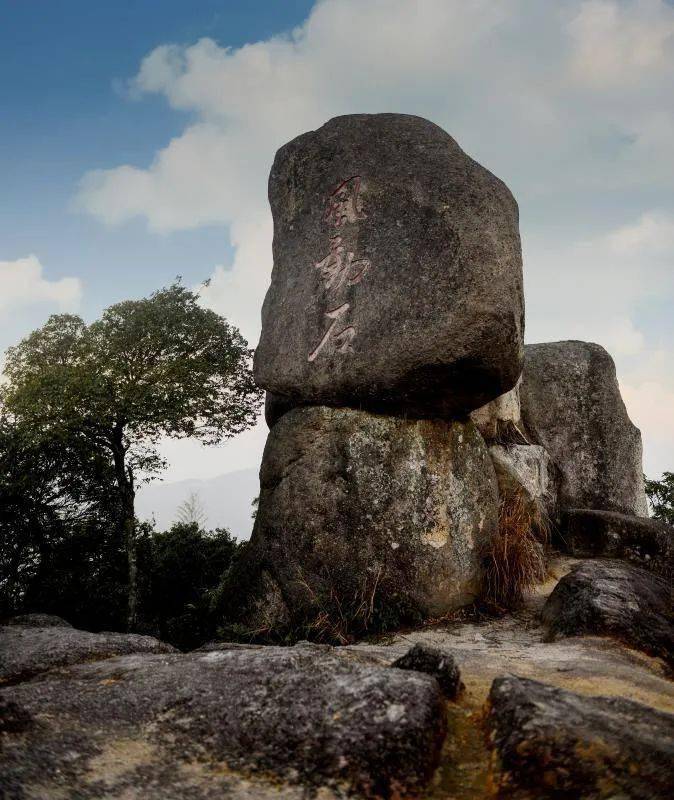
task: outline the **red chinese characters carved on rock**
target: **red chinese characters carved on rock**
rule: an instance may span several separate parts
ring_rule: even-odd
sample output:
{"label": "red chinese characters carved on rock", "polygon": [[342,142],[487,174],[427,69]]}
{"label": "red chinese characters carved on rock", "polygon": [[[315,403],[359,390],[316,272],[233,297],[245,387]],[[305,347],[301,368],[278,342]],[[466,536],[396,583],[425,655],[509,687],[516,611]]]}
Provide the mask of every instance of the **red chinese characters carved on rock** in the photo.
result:
{"label": "red chinese characters carved on rock", "polygon": [[[356,258],[354,253],[347,250],[340,235],[336,234],[330,237],[330,248],[328,254],[313,266],[319,271],[327,291],[336,291],[345,286],[351,286],[361,283],[370,267],[369,259]],[[323,220],[335,228],[356,223],[366,217],[362,209],[360,197],[361,176],[353,176],[341,182],[328,198]],[[349,303],[344,303],[324,314],[332,322],[318,345],[308,356],[308,361],[313,362],[330,343],[332,351],[342,354],[352,352],[351,342],[356,335],[356,328],[352,325],[341,327],[350,308]]]}

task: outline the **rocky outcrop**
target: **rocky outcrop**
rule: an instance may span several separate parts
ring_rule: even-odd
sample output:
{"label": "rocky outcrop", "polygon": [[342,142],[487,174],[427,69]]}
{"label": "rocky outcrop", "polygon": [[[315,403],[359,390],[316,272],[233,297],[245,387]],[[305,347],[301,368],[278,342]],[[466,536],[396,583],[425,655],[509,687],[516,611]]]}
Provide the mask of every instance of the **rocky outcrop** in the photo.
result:
{"label": "rocky outcrop", "polygon": [[[300,626],[326,616],[331,620],[340,615],[352,620],[355,629],[372,616],[388,617],[389,625],[443,614],[475,599],[482,586],[481,550],[493,534],[497,521],[497,486],[487,448],[473,424],[405,420],[346,409],[310,407],[296,409],[284,415],[270,431],[263,459],[259,508],[248,557],[264,571],[262,588],[258,582],[256,606],[247,623],[254,629],[283,627],[287,618],[272,622],[269,612],[275,608]],[[245,574],[242,583],[250,585],[250,576]]]}
{"label": "rocky outcrop", "polygon": [[654,572],[669,580],[674,579],[674,528],[659,520],[612,512],[587,509],[570,509],[564,515],[562,523],[563,545],[570,554],[577,557],[598,557],[621,558]]}
{"label": "rocky outcrop", "polygon": [[103,659],[118,655],[137,653],[164,653],[175,652],[174,648],[150,636],[104,632],[92,633],[54,624],[49,627],[32,627],[30,620],[28,628],[16,625],[0,627],[0,684],[21,681],[50,670],[75,664]]}
{"label": "rocky outcrop", "polygon": [[379,667],[326,647],[236,649],[196,654],[134,655],[71,668],[47,679],[0,690],[0,701],[10,705],[16,734],[6,736],[0,759],[0,787],[5,796],[108,798],[177,798],[256,797],[267,796],[258,792],[238,794],[231,788],[237,776],[255,773],[307,787],[332,786],[366,797],[415,796],[429,779],[437,763],[445,731],[444,701],[435,678],[420,673]]}
{"label": "rocky outcrop", "polygon": [[526,345],[525,362],[520,396],[522,415],[529,439],[545,448],[561,472],[560,505],[564,508],[590,508],[646,516],[648,512],[643,480],[641,433],[630,421],[620,394],[613,359],[600,345],[578,341],[564,341],[542,344]]}
{"label": "rocky outcrop", "polygon": [[489,451],[495,470],[501,498],[507,498],[519,492],[540,512],[551,518],[557,517],[557,495],[558,473],[547,451],[539,445],[515,445],[491,445]]}
{"label": "rocky outcrop", "polygon": [[582,562],[561,579],[543,607],[542,617],[551,638],[589,634],[612,636],[651,655],[658,656],[674,666],[674,618],[672,611],[671,586],[664,580],[652,573],[618,560],[599,560]]}
{"label": "rocky outcrop", "polygon": [[340,116],[284,145],[277,154],[269,178],[269,195],[274,224],[272,281],[263,306],[261,339],[255,354],[255,377],[261,387],[285,398],[284,402],[353,407],[418,416],[450,417],[476,409],[513,388],[521,372],[523,331],[522,269],[517,205],[506,185],[466,155],[449,135],[426,119],[394,114]]}
{"label": "rocky outcrop", "polygon": [[621,798],[669,800],[674,782],[674,715],[659,712],[635,702],[616,697],[588,697],[523,678],[509,676],[496,679],[490,692],[487,722],[500,763],[500,770],[494,779],[503,797],[570,798],[577,800],[595,800],[599,798]]}
{"label": "rocky outcrop", "polygon": [[520,379],[514,388],[470,413],[470,419],[476,426],[487,442],[496,442],[520,444],[527,443],[521,428],[520,394]]}
{"label": "rocky outcrop", "polygon": [[46,628],[51,627],[72,627],[72,625],[64,619],[55,615],[39,613],[28,613],[14,616],[2,622],[2,625],[7,626],[30,627]]}
{"label": "rocky outcrop", "polygon": [[394,661],[391,666],[398,669],[419,671],[433,676],[437,681],[444,695],[449,699],[455,700],[465,688],[460,677],[460,671],[451,653],[436,647],[421,643],[417,643],[404,655]]}

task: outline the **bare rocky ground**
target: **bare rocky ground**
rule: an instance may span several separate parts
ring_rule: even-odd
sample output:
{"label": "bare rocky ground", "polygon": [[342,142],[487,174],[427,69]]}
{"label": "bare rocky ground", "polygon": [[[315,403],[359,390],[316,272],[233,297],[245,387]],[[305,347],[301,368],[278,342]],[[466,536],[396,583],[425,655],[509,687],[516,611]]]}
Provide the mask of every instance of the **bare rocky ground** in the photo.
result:
{"label": "bare rocky ground", "polygon": [[[56,665],[28,680],[0,688],[0,796],[13,800],[112,798],[119,800],[192,800],[269,798],[329,800],[346,796],[424,797],[428,800],[503,797],[526,798],[667,798],[674,760],[674,687],[666,664],[610,638],[582,635],[549,641],[549,630],[540,620],[541,609],[559,580],[579,562],[566,558],[554,561],[550,577],[517,613],[480,622],[457,618],[386,639],[337,649],[313,645],[279,648],[216,644],[187,655],[147,650],[114,657],[84,650],[84,663]],[[418,644],[430,646],[412,660],[433,670],[458,668],[465,688],[455,701],[443,699],[436,681],[415,671],[389,668]],[[432,659],[438,650],[452,655],[448,664]]]}

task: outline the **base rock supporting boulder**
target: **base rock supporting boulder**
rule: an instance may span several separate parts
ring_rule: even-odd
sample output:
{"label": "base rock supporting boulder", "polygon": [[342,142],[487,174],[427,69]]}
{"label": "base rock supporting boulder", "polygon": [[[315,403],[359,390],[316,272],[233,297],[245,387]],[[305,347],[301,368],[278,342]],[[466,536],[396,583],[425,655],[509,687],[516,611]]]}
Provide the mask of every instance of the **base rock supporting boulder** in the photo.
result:
{"label": "base rock supporting boulder", "polygon": [[[307,406],[285,414],[270,431],[262,463],[260,504],[246,562],[263,573],[248,601],[257,608],[248,622],[251,628],[274,628],[268,609],[275,607],[282,618],[281,597],[291,619],[309,625],[322,618],[330,623],[352,622],[356,632],[364,633],[373,615],[395,624],[441,615],[472,601],[481,590],[482,572],[481,551],[496,530],[498,509],[497,485],[485,442],[472,424],[408,420],[346,409]],[[250,585],[250,574],[245,574],[241,583]]]}
{"label": "base rock supporting boulder", "polygon": [[517,204],[505,184],[469,157],[445,131],[423,118],[397,114],[359,114],[338,117],[284,145],[277,153],[269,178],[269,197],[274,223],[272,279],[262,310],[262,335],[255,354],[255,377],[259,386],[297,403],[346,406],[426,417],[453,417],[479,407],[513,388],[521,372],[524,322],[521,255]]}
{"label": "base rock supporting boulder", "polygon": [[641,517],[613,512],[588,509],[570,509],[563,515],[562,530],[564,547],[572,556],[585,558],[601,556],[628,560],[671,581],[674,577],[674,527],[656,519]]}
{"label": "base rock supporting boulder", "polygon": [[606,559],[581,562],[559,581],[542,610],[542,619],[547,626],[551,638],[589,634],[612,636],[637,649],[661,658],[674,666],[674,618],[672,614],[671,584],[652,573],[619,560]]}
{"label": "base rock supporting boulder", "polygon": [[508,797],[565,800],[596,800],[603,798],[638,800],[669,800],[674,784],[674,715],[662,713],[637,703],[615,697],[588,697],[531,680],[510,676],[495,679],[490,694],[487,722],[493,743],[500,760],[499,796]]}
{"label": "base rock supporting boulder", "polygon": [[522,416],[528,438],[546,449],[561,472],[560,502],[561,508],[592,508],[648,516],[648,511],[643,478],[641,434],[629,418],[619,391],[614,362],[608,353],[599,345],[577,341],[564,341],[551,343],[527,345],[525,349],[525,362],[520,394]]}
{"label": "base rock supporting boulder", "polygon": [[370,665],[344,651],[313,647],[265,648],[205,653],[129,656],[72,668],[63,674],[0,690],[0,702],[11,703],[18,736],[6,736],[0,759],[0,795],[14,797],[20,788],[27,797],[130,798],[191,798],[240,797],[226,790],[227,775],[255,773],[310,786],[334,785],[363,796],[414,797],[430,778],[438,762],[446,727],[444,701],[436,680],[428,675]]}
{"label": "base rock supporting boulder", "polygon": [[50,670],[75,664],[109,658],[113,656],[137,653],[166,653],[175,652],[175,648],[149,636],[108,632],[94,633],[54,624],[50,627],[23,627],[16,625],[0,627],[0,684],[21,681]]}

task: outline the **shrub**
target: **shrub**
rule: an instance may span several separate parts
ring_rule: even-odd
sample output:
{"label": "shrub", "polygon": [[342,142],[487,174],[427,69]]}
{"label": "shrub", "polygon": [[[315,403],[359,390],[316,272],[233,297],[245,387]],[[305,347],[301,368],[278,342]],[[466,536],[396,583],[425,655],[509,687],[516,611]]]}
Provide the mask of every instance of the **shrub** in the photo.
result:
{"label": "shrub", "polygon": [[521,603],[526,592],[545,579],[547,573],[546,552],[549,535],[549,526],[545,513],[520,490],[505,496],[500,505],[498,530],[485,553],[485,574],[484,599],[502,608],[512,609]]}

